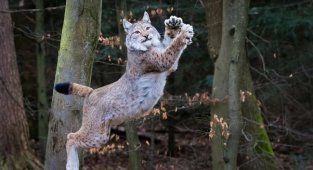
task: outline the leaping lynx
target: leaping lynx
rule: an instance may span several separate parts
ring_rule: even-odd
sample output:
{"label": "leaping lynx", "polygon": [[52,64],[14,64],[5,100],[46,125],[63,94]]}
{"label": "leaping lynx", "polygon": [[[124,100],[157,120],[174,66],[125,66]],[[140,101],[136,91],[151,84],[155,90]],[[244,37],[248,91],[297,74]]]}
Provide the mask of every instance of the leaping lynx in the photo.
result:
{"label": "leaping lynx", "polygon": [[184,24],[181,18],[172,16],[164,22],[165,26],[165,32],[163,42],[160,41],[161,37],[157,30],[152,25],[148,13],[145,12],[142,20],[132,24],[125,19],[123,21],[123,26],[126,33],[126,42],[128,59],[127,62],[126,71],[119,80],[111,84],[95,89],[74,83],[60,83],[55,85],[55,90],[61,93],[77,95],[84,97],[82,126],[77,132],[68,134],[66,147],[67,153],[67,161],[66,170],[79,170],[79,163],[77,150],[78,146],[82,148],[99,147],[109,141],[110,127],[118,125],[128,120],[138,118],[142,116],[153,108],[163,94],[163,90],[166,83],[166,78],[169,74],[177,69],[178,61],[183,51],[187,45],[191,44],[193,35],[193,27],[188,24]]}

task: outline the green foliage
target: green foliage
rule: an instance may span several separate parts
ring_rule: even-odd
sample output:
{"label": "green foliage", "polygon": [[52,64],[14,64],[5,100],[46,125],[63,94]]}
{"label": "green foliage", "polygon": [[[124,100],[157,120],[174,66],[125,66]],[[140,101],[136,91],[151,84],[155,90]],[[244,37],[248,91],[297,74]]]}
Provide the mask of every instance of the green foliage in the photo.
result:
{"label": "green foliage", "polygon": [[247,42],[248,54],[251,61],[253,77],[257,84],[257,91],[259,98],[263,104],[264,110],[270,113],[268,119],[273,118],[284,117],[283,124],[290,124],[290,128],[298,129],[304,132],[305,126],[313,126],[308,122],[312,121],[312,117],[308,113],[313,109],[311,102],[313,94],[312,81],[312,75],[313,59],[313,6],[309,3],[304,3],[292,5],[282,3],[274,6],[268,5],[256,7],[252,9],[250,19],[248,37],[254,44]]}
{"label": "green foliage", "polygon": [[253,21],[249,24],[253,25],[252,29],[262,28],[262,33],[265,34],[274,36],[278,38],[283,37],[288,38],[292,40],[296,40],[300,38],[313,38],[313,15],[309,14],[306,10],[302,11],[303,8],[292,10],[283,8],[277,9],[265,8],[261,9],[259,15],[256,20],[250,20]]}

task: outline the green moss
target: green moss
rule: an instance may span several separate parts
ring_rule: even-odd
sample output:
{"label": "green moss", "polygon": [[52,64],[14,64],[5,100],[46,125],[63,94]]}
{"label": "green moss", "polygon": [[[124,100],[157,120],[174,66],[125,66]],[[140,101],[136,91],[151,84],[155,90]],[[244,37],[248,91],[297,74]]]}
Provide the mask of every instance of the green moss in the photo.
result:
{"label": "green moss", "polygon": [[242,138],[242,145],[245,145],[251,147],[244,151],[242,157],[248,158],[251,160],[255,159],[257,161],[252,161],[246,164],[242,169],[278,169],[275,159],[275,155],[270,142],[263,120],[260,108],[259,108],[257,99],[252,88],[253,86],[251,77],[249,73],[245,73],[244,78],[245,76],[244,83],[244,89],[246,89],[252,93],[243,104],[242,109],[243,107],[243,115],[245,119],[245,127],[244,132],[250,136],[250,141],[245,140],[247,139]]}
{"label": "green moss", "polygon": [[[101,10],[102,1],[82,0],[76,1],[67,1],[66,6],[59,53],[57,68],[55,79],[55,83],[66,81],[75,82],[80,84],[89,85],[91,81],[92,69],[97,41],[100,32]],[[64,169],[66,161],[66,155],[65,146],[67,133],[77,130],[80,126],[81,118],[81,114],[77,114],[77,112],[81,113],[82,98],[72,97],[65,97],[54,93],[52,101],[52,112],[50,124],[50,127],[56,127],[50,129],[48,137],[45,169]],[[56,135],[59,140],[52,140]]]}

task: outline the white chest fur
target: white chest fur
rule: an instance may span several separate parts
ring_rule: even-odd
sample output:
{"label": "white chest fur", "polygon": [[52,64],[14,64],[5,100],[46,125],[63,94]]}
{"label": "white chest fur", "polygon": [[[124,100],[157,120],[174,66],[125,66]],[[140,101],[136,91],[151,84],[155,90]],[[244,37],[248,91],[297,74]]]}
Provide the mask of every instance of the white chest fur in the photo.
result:
{"label": "white chest fur", "polygon": [[146,74],[139,78],[139,79],[136,83],[136,85],[138,89],[138,96],[141,112],[145,112],[151,109],[158,101],[163,94],[163,92],[166,82],[167,73],[148,73],[150,74]]}

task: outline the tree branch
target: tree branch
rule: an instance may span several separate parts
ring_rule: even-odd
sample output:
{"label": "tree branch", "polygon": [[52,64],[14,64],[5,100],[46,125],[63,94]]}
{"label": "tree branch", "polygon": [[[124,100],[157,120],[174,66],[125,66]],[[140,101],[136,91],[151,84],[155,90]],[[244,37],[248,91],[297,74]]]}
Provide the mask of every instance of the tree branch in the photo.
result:
{"label": "tree branch", "polygon": [[0,13],[14,13],[29,12],[34,12],[49,11],[63,9],[65,8],[65,5],[61,5],[61,6],[52,7],[48,7],[43,9],[19,9],[13,10],[15,9],[11,10],[0,10]]}

